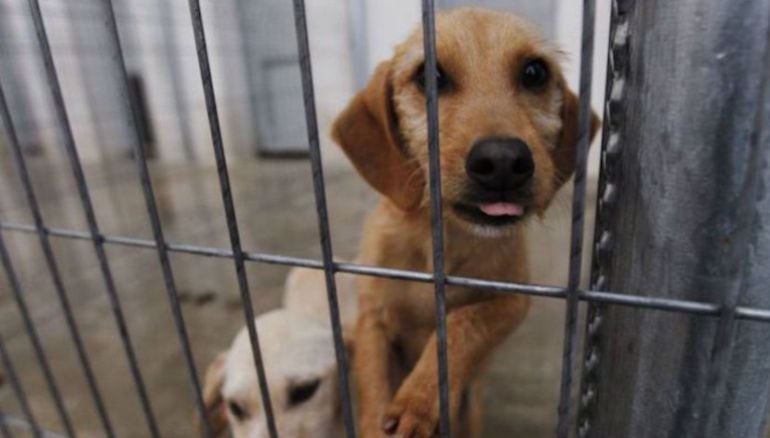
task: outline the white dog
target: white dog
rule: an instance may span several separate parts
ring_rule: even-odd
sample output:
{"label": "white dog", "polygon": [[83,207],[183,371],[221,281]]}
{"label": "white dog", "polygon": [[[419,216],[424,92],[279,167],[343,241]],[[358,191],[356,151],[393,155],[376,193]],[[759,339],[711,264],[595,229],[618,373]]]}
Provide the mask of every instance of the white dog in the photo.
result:
{"label": "white dog", "polygon": [[[323,271],[294,268],[287,278],[283,307],[258,316],[255,320],[260,339],[262,355],[276,424],[279,436],[290,438],[334,438],[343,436],[334,346],[330,324]],[[267,421],[262,404],[248,333],[244,326],[235,338],[230,348],[218,356],[206,371],[204,395],[210,423],[217,433],[223,433],[228,426],[235,438],[259,438],[268,436]],[[344,330],[355,322],[356,298],[352,277],[338,274],[338,293]]]}
{"label": "white dog", "polygon": [[[300,313],[319,323],[330,327],[328,304],[325,285],[325,275],[324,271],[302,268],[294,268],[289,273],[286,280],[283,307],[296,313]],[[343,331],[347,332],[354,329],[358,314],[357,295],[355,287],[355,275],[339,273],[335,275],[337,290],[338,303]]]}

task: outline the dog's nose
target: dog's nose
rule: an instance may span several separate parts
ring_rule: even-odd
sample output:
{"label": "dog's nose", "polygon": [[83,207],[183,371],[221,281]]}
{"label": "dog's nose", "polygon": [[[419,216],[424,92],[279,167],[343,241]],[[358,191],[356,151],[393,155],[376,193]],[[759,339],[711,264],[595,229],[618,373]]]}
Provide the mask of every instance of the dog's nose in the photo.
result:
{"label": "dog's nose", "polygon": [[509,191],[519,188],[531,178],[534,172],[534,163],[530,149],[525,142],[517,138],[509,138],[493,137],[479,140],[474,143],[466,160],[466,171],[471,179],[485,189],[497,191]]}

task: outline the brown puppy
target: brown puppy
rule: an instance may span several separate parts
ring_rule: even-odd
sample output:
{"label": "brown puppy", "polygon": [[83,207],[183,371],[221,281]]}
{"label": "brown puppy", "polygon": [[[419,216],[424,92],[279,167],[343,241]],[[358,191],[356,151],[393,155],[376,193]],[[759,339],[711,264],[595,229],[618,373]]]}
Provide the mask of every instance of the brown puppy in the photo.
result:
{"label": "brown puppy", "polygon": [[[531,25],[513,15],[463,7],[437,16],[437,38],[442,188],[444,209],[446,270],[449,274],[519,282],[528,281],[527,252],[519,224],[530,216],[542,214],[558,190],[573,172],[577,137],[577,98],[567,87],[556,60],[557,51],[543,42]],[[385,197],[365,223],[360,260],[366,264],[430,272],[432,268],[428,172],[428,156],[422,34],[417,31],[396,49],[393,58],[380,64],[367,87],[356,96],[333,125],[333,135],[364,178]],[[433,285],[361,276],[359,283],[359,318],[355,335],[355,361],[360,430],[363,437],[383,436],[383,432],[403,437],[429,437],[435,434],[439,417],[434,298]],[[455,436],[479,436],[478,409],[467,392],[480,368],[497,345],[522,321],[530,305],[527,296],[493,295],[487,291],[451,286],[446,288],[450,405]],[[594,132],[599,122],[593,117]]]}

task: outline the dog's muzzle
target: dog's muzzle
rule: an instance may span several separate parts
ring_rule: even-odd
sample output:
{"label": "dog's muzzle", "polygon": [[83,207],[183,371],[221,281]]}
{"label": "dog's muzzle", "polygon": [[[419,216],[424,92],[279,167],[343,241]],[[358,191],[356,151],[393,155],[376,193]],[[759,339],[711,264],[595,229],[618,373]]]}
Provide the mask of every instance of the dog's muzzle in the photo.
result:
{"label": "dog's muzzle", "polygon": [[492,137],[479,140],[474,143],[466,160],[466,171],[470,179],[481,188],[486,191],[504,193],[516,191],[529,182],[533,175],[535,167],[531,151],[525,142],[517,138]]}
{"label": "dog's muzzle", "polygon": [[470,181],[470,188],[467,202],[455,206],[455,210],[470,220],[491,225],[502,225],[514,222],[523,216],[530,199],[530,183],[534,174],[535,166],[530,149],[526,143],[519,138],[499,137],[490,137],[475,141],[465,163],[466,172]]}

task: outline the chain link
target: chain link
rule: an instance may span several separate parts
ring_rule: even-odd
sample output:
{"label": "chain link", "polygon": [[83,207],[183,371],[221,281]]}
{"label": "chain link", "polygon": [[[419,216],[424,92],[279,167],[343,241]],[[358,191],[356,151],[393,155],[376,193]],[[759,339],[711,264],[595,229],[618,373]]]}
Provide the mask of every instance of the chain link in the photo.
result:
{"label": "chain link", "polygon": [[[628,76],[629,58],[628,46],[629,40],[628,15],[625,10],[621,11],[619,0],[612,0],[610,35],[607,71],[607,84],[604,111],[603,141],[601,154],[600,173],[598,190],[599,194],[596,210],[596,219],[591,278],[591,288],[595,290],[607,290],[608,266],[611,254],[613,237],[607,225],[617,199],[617,167],[620,150],[620,129],[622,122],[626,80]],[[598,394],[601,335],[605,305],[591,303],[588,308],[586,328],[583,368],[578,417],[578,438],[585,438],[589,436]]]}

